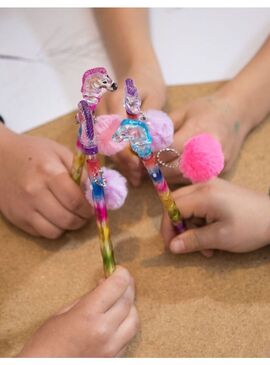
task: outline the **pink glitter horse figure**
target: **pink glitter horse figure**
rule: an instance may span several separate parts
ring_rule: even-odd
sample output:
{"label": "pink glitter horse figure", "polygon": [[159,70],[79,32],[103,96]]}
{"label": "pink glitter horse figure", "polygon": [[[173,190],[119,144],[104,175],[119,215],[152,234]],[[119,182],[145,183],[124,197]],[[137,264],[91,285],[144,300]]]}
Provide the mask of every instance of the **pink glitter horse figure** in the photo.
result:
{"label": "pink glitter horse figure", "polygon": [[78,106],[79,110],[76,116],[76,120],[80,125],[78,132],[77,143],[77,150],[74,156],[71,172],[71,176],[76,183],[80,184],[82,172],[85,161],[85,155],[89,154],[89,152],[93,150],[95,143],[94,129],[95,117],[95,110],[103,94],[108,91],[112,92],[117,90],[117,85],[110,77],[104,67],[98,67],[86,71],[83,76],[81,90],[83,99],[87,104],[89,110],[87,112],[84,104],[84,111],[89,115],[86,119],[82,112],[81,101]]}
{"label": "pink glitter horse figure", "polygon": [[84,100],[86,100],[91,110],[95,111],[96,107],[100,100],[103,94],[107,91],[113,91],[117,90],[117,85],[110,77],[104,67],[98,67],[86,71],[82,78],[82,83],[81,92]]}

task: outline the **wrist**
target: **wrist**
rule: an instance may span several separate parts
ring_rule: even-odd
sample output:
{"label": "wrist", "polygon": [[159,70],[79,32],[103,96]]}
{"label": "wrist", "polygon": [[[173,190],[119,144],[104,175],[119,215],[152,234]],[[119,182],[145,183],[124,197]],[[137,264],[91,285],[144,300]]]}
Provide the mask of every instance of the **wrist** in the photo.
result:
{"label": "wrist", "polygon": [[239,92],[232,82],[231,80],[215,93],[217,100],[222,104],[224,112],[228,115],[227,121],[232,124],[232,128],[240,132],[244,139],[250,131],[256,126],[256,123],[252,117],[249,109],[247,106],[245,98],[243,94]]}
{"label": "wrist", "polygon": [[253,97],[250,93],[246,88],[242,87],[241,83],[236,80],[238,79],[233,79],[225,84],[221,89],[217,91],[217,95],[223,99],[230,107],[231,110],[235,117],[241,126],[242,129],[245,134],[246,135],[261,122],[263,116],[261,116],[257,109],[257,105],[253,103]]}
{"label": "wrist", "polygon": [[147,71],[159,78],[164,82],[160,66],[153,49],[148,49],[144,52],[138,52],[134,51],[127,55],[125,60],[121,63],[117,63],[114,68],[115,68],[116,74],[118,78],[127,77],[129,73],[140,74],[141,72],[145,73]]}

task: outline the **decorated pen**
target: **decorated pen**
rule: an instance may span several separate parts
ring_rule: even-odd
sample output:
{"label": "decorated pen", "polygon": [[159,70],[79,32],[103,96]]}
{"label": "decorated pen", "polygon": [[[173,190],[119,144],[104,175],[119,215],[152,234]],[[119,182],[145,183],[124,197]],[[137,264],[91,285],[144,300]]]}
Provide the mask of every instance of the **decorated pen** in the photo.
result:
{"label": "decorated pen", "polygon": [[76,118],[80,125],[78,133],[77,144],[78,151],[74,158],[72,170],[72,178],[79,184],[83,166],[86,157],[87,170],[89,179],[91,186],[93,206],[95,211],[96,219],[96,223],[98,228],[100,241],[100,247],[102,256],[105,275],[107,278],[115,269],[115,262],[108,221],[107,209],[105,200],[104,189],[106,182],[97,156],[98,152],[97,142],[95,136],[95,109],[102,96],[105,91],[113,91],[117,89],[116,83],[112,81],[104,67],[100,67],[86,71],[82,80],[82,90],[83,98],[78,105],[78,112]]}
{"label": "decorated pen", "polygon": [[125,87],[125,107],[127,115],[127,119],[124,119],[112,138],[117,142],[125,141],[129,143],[132,150],[141,160],[147,170],[150,177],[163,205],[169,216],[175,228],[179,233],[184,232],[185,226],[180,213],[173,198],[168,185],[164,177],[151,147],[152,141],[152,137],[150,134],[146,119],[144,115],[141,111],[141,102],[136,87],[131,79],[127,79]]}

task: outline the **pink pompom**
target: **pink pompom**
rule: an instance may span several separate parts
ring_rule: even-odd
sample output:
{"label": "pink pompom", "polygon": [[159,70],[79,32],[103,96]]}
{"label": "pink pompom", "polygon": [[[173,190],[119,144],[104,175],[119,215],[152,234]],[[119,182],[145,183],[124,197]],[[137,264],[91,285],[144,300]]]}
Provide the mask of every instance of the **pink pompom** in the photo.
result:
{"label": "pink pompom", "polygon": [[113,141],[112,137],[115,132],[119,126],[122,118],[118,115],[101,115],[96,118],[95,129],[95,134],[98,147],[100,153],[104,155],[109,156],[113,155],[119,152],[124,149],[128,144],[125,142],[118,143]]}
{"label": "pink pompom", "polygon": [[[107,184],[105,188],[104,187],[105,200],[107,208],[111,210],[115,210],[121,207],[124,203],[128,194],[127,181],[118,171],[104,167],[103,166],[104,176],[106,180]],[[86,189],[85,195],[89,203],[93,206],[92,194],[91,185],[87,184]]]}
{"label": "pink pompom", "polygon": [[165,148],[171,145],[173,141],[174,128],[173,123],[169,116],[165,113],[159,110],[149,110],[144,113],[147,119],[148,128],[153,140],[151,145],[153,152],[157,152],[161,149]]}
{"label": "pink pompom", "polygon": [[208,134],[201,134],[191,138],[185,143],[183,152],[180,161],[179,166],[180,170],[186,178],[190,179],[194,183],[205,182],[214,177],[218,175],[222,170],[224,166],[224,157],[221,145],[212,135]]}

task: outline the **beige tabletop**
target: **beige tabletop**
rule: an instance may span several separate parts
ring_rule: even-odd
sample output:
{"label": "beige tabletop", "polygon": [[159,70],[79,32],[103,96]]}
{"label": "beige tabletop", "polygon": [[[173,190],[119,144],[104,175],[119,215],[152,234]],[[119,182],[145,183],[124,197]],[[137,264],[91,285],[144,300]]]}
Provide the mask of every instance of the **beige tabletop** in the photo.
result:
{"label": "beige tabletop", "polygon": [[[177,256],[164,252],[159,230],[161,211],[160,203],[150,183],[146,182],[140,189],[130,189],[128,200],[121,210],[109,214],[117,261],[129,269],[135,279],[137,288],[137,305],[141,322],[140,332],[130,346],[126,356],[132,357],[268,357],[270,353],[270,251],[268,247],[250,254],[233,254],[218,252],[209,261],[197,253]],[[61,306],[66,305],[95,286],[99,278],[103,275],[95,224],[91,223],[80,231],[66,233],[62,238],[55,241],[33,238],[0,219],[0,357],[14,356],[34,330]],[[270,118],[248,136],[234,170],[225,177],[234,182],[258,191],[267,192],[270,185]],[[45,136],[72,147],[75,140],[74,114],[72,113],[30,132],[31,135]],[[192,99],[210,93],[222,84],[220,83],[169,88],[169,110]]]}

